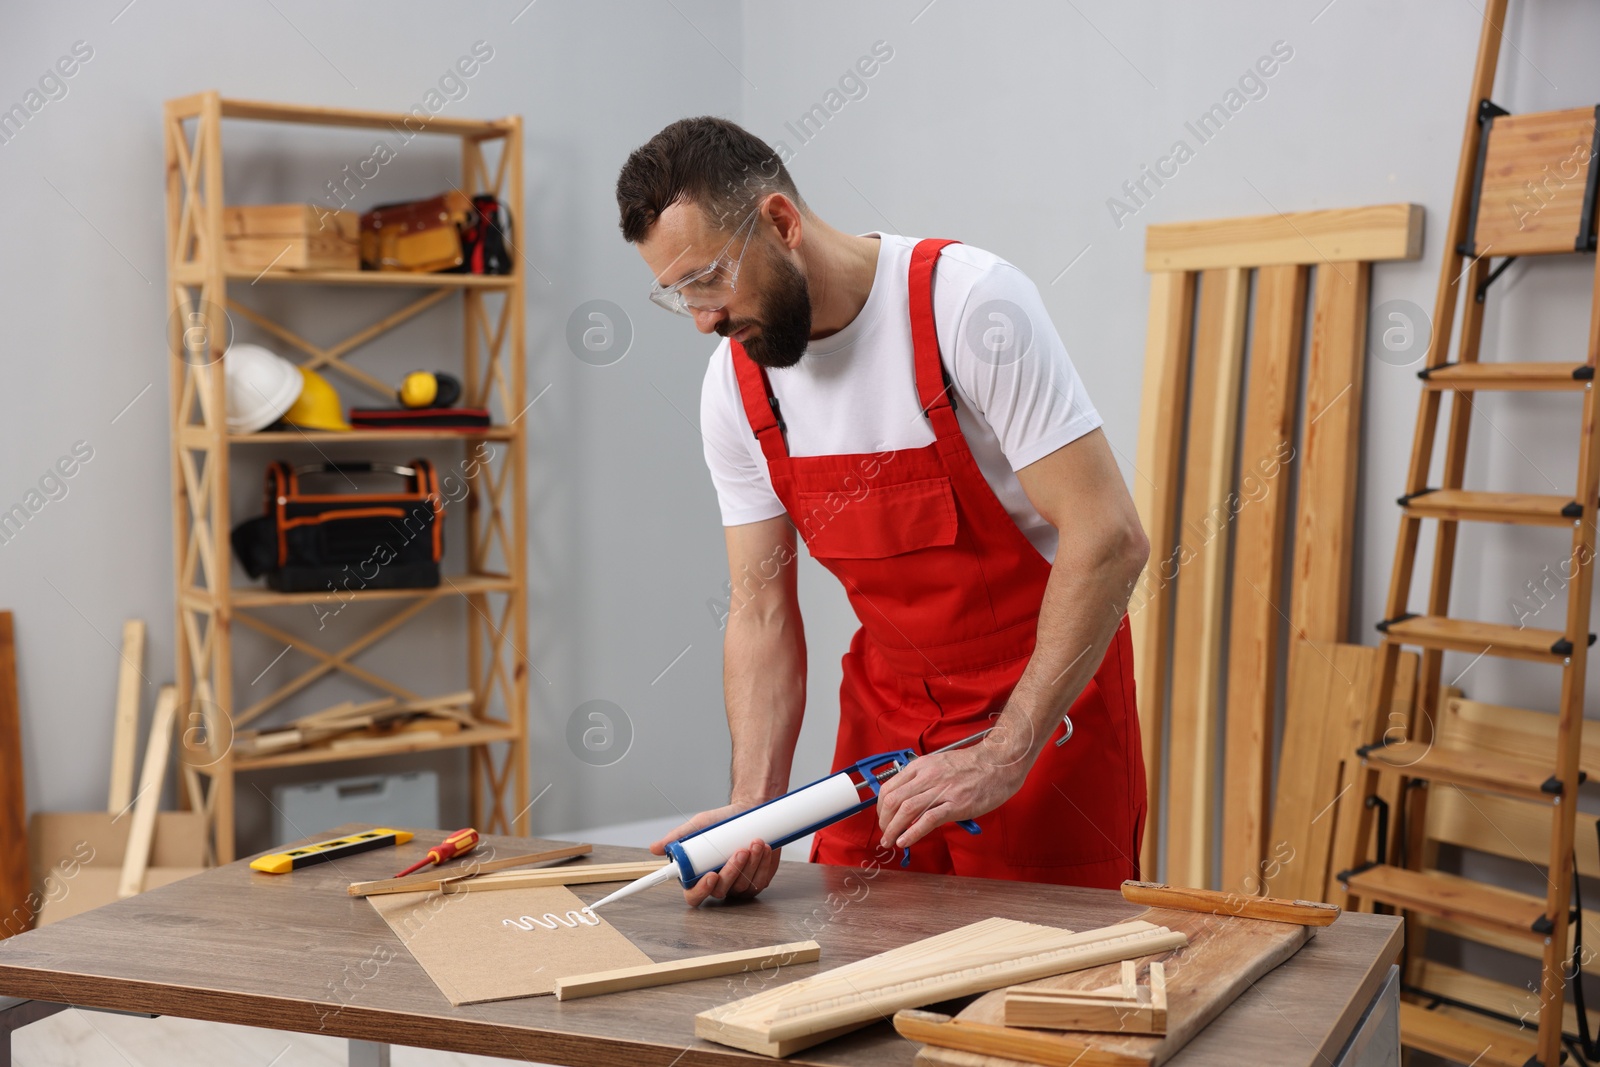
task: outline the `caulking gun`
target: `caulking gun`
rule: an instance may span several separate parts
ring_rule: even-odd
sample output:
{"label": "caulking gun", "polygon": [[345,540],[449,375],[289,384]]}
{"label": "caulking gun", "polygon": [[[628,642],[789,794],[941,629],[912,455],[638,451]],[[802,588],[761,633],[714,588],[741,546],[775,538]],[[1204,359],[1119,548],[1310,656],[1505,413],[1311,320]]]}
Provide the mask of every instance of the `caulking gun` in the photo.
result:
{"label": "caulking gun", "polygon": [[[702,829],[665,846],[669,858],[662,868],[633,882],[589,906],[590,911],[676,877],[684,888],[692,887],[706,873],[720,869],[736,853],[758,839],[775,849],[877,804],[881,786],[920,755],[909,748],[871,755],[848,767],[763,804]],[[931,755],[973,744],[991,733],[992,727],[936,750]],[[1055,744],[1060,745],[1072,736],[1071,717],[1064,717],[1064,734]],[[973,835],[981,829],[970,819],[957,824]],[[910,862],[908,849],[900,865]],[[870,789],[870,795],[862,799],[862,789]]]}

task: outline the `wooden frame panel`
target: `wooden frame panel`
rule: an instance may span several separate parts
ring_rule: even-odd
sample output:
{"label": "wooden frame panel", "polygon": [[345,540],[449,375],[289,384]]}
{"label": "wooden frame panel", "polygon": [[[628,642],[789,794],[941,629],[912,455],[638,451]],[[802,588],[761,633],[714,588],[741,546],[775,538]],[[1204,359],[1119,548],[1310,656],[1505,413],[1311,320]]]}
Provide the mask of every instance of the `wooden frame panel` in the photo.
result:
{"label": "wooden frame panel", "polygon": [[1154,225],[1147,228],[1145,269],[1150,272],[1208,270],[1232,267],[1258,267],[1287,264],[1314,265],[1328,262],[1410,260],[1421,258],[1424,214],[1419,204],[1384,205]]}

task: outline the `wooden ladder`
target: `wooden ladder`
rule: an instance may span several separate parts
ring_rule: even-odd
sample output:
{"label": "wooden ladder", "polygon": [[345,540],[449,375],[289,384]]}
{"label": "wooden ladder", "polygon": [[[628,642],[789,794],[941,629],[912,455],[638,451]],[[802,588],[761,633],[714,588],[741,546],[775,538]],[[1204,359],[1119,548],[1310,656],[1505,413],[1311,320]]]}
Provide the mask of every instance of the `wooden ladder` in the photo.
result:
{"label": "wooden ladder", "polygon": [[[1422,649],[1417,702],[1407,729],[1363,750],[1362,794],[1376,798],[1380,775],[1402,779],[1396,826],[1420,827],[1427,790],[1409,788],[1433,783],[1538,802],[1552,818],[1547,893],[1540,898],[1421,867],[1418,843],[1388,837],[1382,802],[1370,801],[1361,813],[1356,852],[1338,878],[1352,905],[1379,903],[1542,945],[1536,1040],[1530,1030],[1470,1052],[1495,1063],[1554,1065],[1561,1060],[1563,973],[1569,957],[1575,800],[1583,776],[1579,764],[1596,535],[1595,512],[1600,465],[1594,373],[1600,351],[1600,271],[1597,276],[1585,359],[1580,362],[1478,362],[1485,297],[1497,276],[1518,256],[1594,252],[1597,169],[1589,165],[1598,146],[1595,106],[1515,116],[1490,102],[1507,1],[1487,0],[1460,157],[1421,396],[1384,622],[1378,694],[1385,708],[1394,689],[1403,646]],[[1558,630],[1449,618],[1448,611],[1457,534],[1461,521],[1568,528],[1572,537],[1565,626]],[[1442,656],[1447,651],[1530,660],[1561,668],[1562,681],[1552,749],[1534,758],[1433,746],[1432,727],[1439,706]],[[1571,391],[1582,395],[1577,482],[1573,496],[1479,491],[1462,486],[1475,393],[1492,391]],[[1417,1005],[1409,1005],[1401,1024],[1405,1044],[1456,1057],[1474,1036]],[[1425,614],[1409,611],[1411,585],[1423,520],[1437,522],[1430,589]],[[1452,396],[1440,485],[1428,486],[1442,399]],[[1459,307],[1460,333],[1455,362],[1448,359]]]}

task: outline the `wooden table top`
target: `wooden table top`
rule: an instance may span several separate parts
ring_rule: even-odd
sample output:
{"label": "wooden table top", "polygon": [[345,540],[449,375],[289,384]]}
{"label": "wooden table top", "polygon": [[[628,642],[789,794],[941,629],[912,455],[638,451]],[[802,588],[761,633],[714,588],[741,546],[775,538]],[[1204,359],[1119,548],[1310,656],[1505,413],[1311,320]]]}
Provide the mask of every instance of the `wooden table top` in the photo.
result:
{"label": "wooden table top", "polygon": [[[414,842],[276,876],[255,873],[240,861],[0,942],[0,995],[207,1020],[557,1064],[691,1066],[765,1060],[693,1037],[695,1013],[755,991],[759,979],[720,978],[565,1002],[547,996],[453,1008],[366,900],[347,896],[348,882],[388,877],[445,835],[423,830]],[[879,869],[871,879],[855,868],[785,863],[773,885],[754,902],[687,909],[670,885],[609,905],[604,916],[656,961],[813,938],[823,946],[820,962],[783,968],[794,979],[994,915],[1083,930],[1121,921],[1142,910],[1113,892]],[[1400,950],[1400,922],[1396,917],[1347,914],[1317,934],[1297,955],[1261,980],[1171,1062],[1176,1067],[1238,1064],[1242,1048],[1262,1051],[1255,1063],[1323,1064],[1340,1050]],[[782,1062],[827,1065],[911,1064],[918,1046],[899,1037],[886,1021],[804,1051]],[[485,837],[501,856],[556,846],[556,841]],[[586,863],[646,859],[644,850],[597,846]],[[615,884],[573,886],[584,901],[598,900]],[[340,836],[366,827],[345,826],[307,840]]]}

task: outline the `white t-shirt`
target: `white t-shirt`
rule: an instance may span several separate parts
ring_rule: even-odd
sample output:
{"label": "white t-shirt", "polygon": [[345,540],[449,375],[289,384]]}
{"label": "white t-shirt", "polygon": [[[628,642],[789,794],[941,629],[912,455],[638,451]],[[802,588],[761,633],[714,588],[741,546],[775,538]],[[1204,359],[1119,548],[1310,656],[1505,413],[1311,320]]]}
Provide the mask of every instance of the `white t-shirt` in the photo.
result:
{"label": "white t-shirt", "polygon": [[[1032,506],[1014,473],[1102,425],[1035,286],[1018,268],[989,252],[958,243],[944,248],[936,264],[933,302],[936,331],[943,361],[955,384],[958,421],[976,461],[1002,505],[1047,561],[1054,558],[1058,533]],[[787,428],[791,456],[841,455],[921,448],[935,439],[917,396],[909,316],[908,271],[915,238],[867,233],[880,239],[876,275],[865,305],[853,321],[832,336],[810,342],[802,359],[792,367],[767,371]],[[701,419],[705,453],[726,527],[774,518],[786,511],[772,488],[765,459],[744,410],[726,338],[713,352],[702,388]]]}

